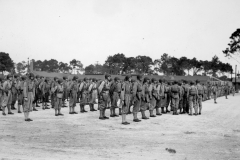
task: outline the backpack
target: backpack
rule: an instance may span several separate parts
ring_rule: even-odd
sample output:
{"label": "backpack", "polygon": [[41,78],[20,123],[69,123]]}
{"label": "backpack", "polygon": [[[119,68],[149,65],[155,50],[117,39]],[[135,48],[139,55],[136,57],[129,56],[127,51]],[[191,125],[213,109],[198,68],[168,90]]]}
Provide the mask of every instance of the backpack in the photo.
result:
{"label": "backpack", "polygon": [[191,85],[189,92],[190,95],[196,95],[197,93],[196,88],[192,86]]}
{"label": "backpack", "polygon": [[179,89],[178,86],[174,85],[171,87],[171,92],[175,93],[179,93]]}

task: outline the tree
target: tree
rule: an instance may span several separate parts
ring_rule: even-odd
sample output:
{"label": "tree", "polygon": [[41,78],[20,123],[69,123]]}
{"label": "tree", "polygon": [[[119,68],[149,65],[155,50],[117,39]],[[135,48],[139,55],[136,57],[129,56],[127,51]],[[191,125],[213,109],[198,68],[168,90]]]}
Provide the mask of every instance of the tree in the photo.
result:
{"label": "tree", "polygon": [[190,60],[190,63],[193,71],[193,75],[198,75],[196,74],[202,70],[202,65],[201,61],[198,61],[194,56],[194,58]]}
{"label": "tree", "polygon": [[70,62],[70,67],[72,68],[72,72],[77,71],[84,71],[83,64],[82,65],[81,61],[74,59],[71,61]]}
{"label": "tree", "polygon": [[171,73],[171,68],[170,70],[171,66],[170,61],[171,58],[168,54],[164,53],[161,57],[160,59],[156,59],[154,62],[155,68],[153,69],[157,72],[161,72],[166,75],[170,75]]}
{"label": "tree", "polygon": [[223,53],[224,54],[226,55],[224,56],[231,56],[233,54],[239,54],[240,52],[240,28],[238,29],[234,32],[232,34],[230,37],[230,43],[228,45],[229,47],[224,50]]}
{"label": "tree", "polygon": [[34,61],[36,60],[32,59],[33,65],[33,69],[37,71],[42,71],[43,62],[40,60]]}
{"label": "tree", "polygon": [[63,62],[59,62],[58,67],[59,67],[58,70],[63,73],[68,73],[69,71],[70,69],[71,71],[71,68],[68,64]]}
{"label": "tree", "polygon": [[24,61],[20,62],[16,64],[16,69],[18,74],[23,74],[25,71],[27,67],[27,63]]}
{"label": "tree", "polygon": [[109,68],[110,72],[110,74],[121,74],[123,72],[124,66],[126,59],[125,55],[122,52],[121,54],[119,53],[117,54],[116,54],[112,56],[108,56],[107,60],[105,62],[105,66],[107,66]]}
{"label": "tree", "polygon": [[133,57],[129,57],[125,59],[123,67],[123,71],[125,74],[129,74],[133,72],[135,72],[136,64],[136,59]]}
{"label": "tree", "polygon": [[91,64],[92,65],[90,65],[86,67],[85,68],[85,74],[94,74],[95,70],[95,66]]}
{"label": "tree", "polygon": [[6,71],[11,72],[14,67],[14,64],[8,53],[2,52],[0,52],[0,72],[4,73],[2,72]]}
{"label": "tree", "polygon": [[138,73],[147,74],[152,74],[153,71],[151,69],[151,65],[153,65],[153,62],[151,58],[147,56],[137,56],[136,59],[136,70]]}
{"label": "tree", "polygon": [[191,70],[192,66],[190,61],[192,61],[186,57],[181,57],[179,60],[179,68],[180,66],[183,70],[187,70],[189,76],[189,71]]}
{"label": "tree", "polygon": [[220,62],[218,57],[216,55],[212,58],[211,62],[212,76],[218,77],[217,76],[216,72],[217,73],[219,69],[219,62]]}

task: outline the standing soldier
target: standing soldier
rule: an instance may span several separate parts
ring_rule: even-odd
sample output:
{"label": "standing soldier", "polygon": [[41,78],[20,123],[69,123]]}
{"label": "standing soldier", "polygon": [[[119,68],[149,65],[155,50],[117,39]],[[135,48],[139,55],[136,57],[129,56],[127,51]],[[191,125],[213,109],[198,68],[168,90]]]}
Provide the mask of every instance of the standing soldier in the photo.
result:
{"label": "standing soldier", "polygon": [[149,94],[149,88],[148,90],[149,81],[150,81],[148,77],[145,77],[143,82],[142,91],[142,97],[141,95],[142,99],[140,107],[140,110],[142,115],[142,119],[148,119],[150,118],[146,117],[145,112],[149,107],[149,101],[150,103]]}
{"label": "standing soldier", "polygon": [[[151,117],[156,117],[153,113],[153,112],[156,107],[156,103],[158,99],[158,95],[157,84],[157,80],[154,78],[152,78],[151,83],[149,86],[149,90],[150,104],[149,108],[150,116]],[[156,113],[157,115],[157,112]]]}
{"label": "standing soldier", "polygon": [[62,79],[58,79],[57,84],[55,87],[56,93],[56,97],[55,112],[55,116],[63,116],[62,112],[61,114],[62,100],[64,90],[63,81]]}
{"label": "standing soldier", "polygon": [[50,89],[49,80],[50,79],[46,78],[43,83],[41,89],[43,91],[41,91],[43,99],[42,105],[42,109],[44,110],[47,109],[51,109],[47,107],[47,104],[49,96]]}
{"label": "standing soldier", "polygon": [[3,81],[1,77],[0,78],[0,111],[2,111],[2,104],[3,94],[3,90],[2,81]]}
{"label": "standing soldier", "polygon": [[128,114],[129,110],[129,108],[131,100],[131,92],[132,88],[131,77],[127,75],[125,78],[123,83],[121,87],[121,97],[120,95],[122,106],[122,123],[123,125],[127,125],[130,124],[130,123],[126,121],[126,115]]}
{"label": "standing soldier", "polygon": [[39,111],[35,108],[37,107],[41,107],[38,105],[39,95],[40,94],[39,91],[40,77],[37,75],[36,74],[35,81],[35,98],[33,102],[33,111]]}
{"label": "standing soldier", "polygon": [[56,77],[54,77],[53,81],[51,83],[51,87],[49,88],[51,88],[50,92],[51,100],[51,104],[52,108],[55,108],[56,100],[56,90],[57,82],[58,78]]}
{"label": "standing soldier", "polygon": [[142,121],[137,118],[137,113],[139,112],[141,104],[142,98],[142,93],[143,87],[141,81],[142,81],[142,77],[141,75],[137,75],[137,79],[135,83],[134,81],[133,88],[133,120],[134,122],[138,122]]}
{"label": "standing soldier", "polygon": [[108,119],[110,118],[108,117],[106,117],[105,114],[106,109],[108,104],[109,96],[110,84],[110,80],[111,76],[108,74],[105,75],[105,80],[101,82],[99,88],[98,86],[99,101],[99,105],[100,115],[99,119],[103,120]]}
{"label": "standing soldier", "polygon": [[[162,112],[163,114],[165,113],[166,113],[164,110],[164,108],[166,104],[166,99],[165,88],[166,88],[164,84],[163,84],[161,79],[159,79],[159,82],[157,86],[158,98],[156,104],[156,115],[160,115],[158,116],[163,115],[161,114]],[[161,113],[160,111],[161,108]]]}
{"label": "standing soldier", "polygon": [[179,104],[180,114],[183,113],[183,99],[184,93],[184,89],[182,85],[182,82],[179,82],[178,84],[180,89],[179,100]]}
{"label": "standing soldier", "polygon": [[[195,111],[195,115],[199,115],[197,114],[201,115],[202,107],[202,102],[204,91],[204,87],[200,84],[199,80],[196,80],[197,86],[196,86],[198,91],[197,100],[197,104],[195,108],[196,108]],[[199,113],[198,110],[198,105],[199,107]]]}
{"label": "standing soldier", "polygon": [[170,87],[171,101],[173,111],[173,115],[178,115],[177,111],[178,109],[179,101],[180,89],[178,85],[178,82],[176,81],[174,81],[174,84]]}
{"label": "standing soldier", "polygon": [[197,89],[194,85],[194,82],[190,82],[190,87],[188,89],[187,96],[189,100],[189,111],[190,109],[189,113],[190,111],[189,115],[192,116],[192,109],[195,108],[196,104],[196,97],[198,94]]}
{"label": "standing soldier", "polygon": [[227,96],[229,92],[229,87],[227,82],[224,87],[224,94],[226,98],[227,99],[228,99]]}
{"label": "standing soldier", "polygon": [[235,94],[235,86],[232,86],[231,89],[233,97]]}
{"label": "standing soldier", "polygon": [[117,76],[116,78],[115,76],[114,81],[111,85],[110,87],[110,91],[109,94],[110,92],[111,104],[110,113],[110,117],[120,117],[115,113],[115,109],[118,108],[117,102],[119,101],[120,97],[121,89],[121,85],[120,80]]}
{"label": "standing soldier", "polygon": [[90,111],[93,111],[91,112],[96,111],[98,111],[94,109],[94,104],[96,104],[97,98],[97,86],[96,81],[98,81],[94,78],[92,78],[92,81],[89,87],[89,91],[88,89],[89,93],[89,101]]}
{"label": "standing soldier", "polygon": [[68,97],[67,90],[67,77],[65,76],[63,76],[63,88],[64,86],[63,96],[62,101],[63,99],[62,107],[67,107],[65,103],[65,100],[67,100],[67,95]]}
{"label": "standing soldier", "polygon": [[2,104],[3,109],[2,110],[2,115],[6,115],[5,113],[5,109],[7,106],[8,110],[8,114],[15,114],[11,112],[12,96],[11,87],[12,89],[12,77],[9,73],[9,75],[7,75],[7,79],[3,84],[3,90],[4,94]]}
{"label": "standing soldier", "polygon": [[[129,114],[133,113],[131,111],[131,105],[132,107],[134,103],[133,96],[133,86],[136,81],[136,80],[131,78],[131,96],[130,94],[131,98],[130,96],[130,102],[128,114]],[[119,114],[120,116],[120,113]]]}
{"label": "standing soldier", "polygon": [[79,89],[80,97],[80,112],[82,113],[87,112],[84,107],[88,104],[89,94],[89,85],[90,87],[89,82],[89,80],[86,76],[83,81],[80,85]]}
{"label": "standing soldier", "polygon": [[190,112],[188,110],[188,104],[189,106],[188,100],[187,93],[190,86],[189,85],[187,80],[184,80],[183,83],[183,88],[184,92],[183,97],[183,112],[180,113],[183,114]]}
{"label": "standing soldier", "polygon": [[214,85],[213,85],[212,89],[214,100],[215,105],[217,102],[216,103],[218,89],[217,86],[217,84],[216,84]]}
{"label": "standing soldier", "polygon": [[203,101],[206,101],[207,99],[207,95],[208,91],[207,86],[203,83],[202,82],[203,90],[204,90],[203,97]]}
{"label": "standing soldier", "polygon": [[172,82],[167,82],[165,86],[165,92],[166,96],[165,94],[166,100],[166,104],[165,105],[166,109],[166,113],[171,111],[168,110],[169,103],[170,104],[171,110],[172,112],[173,110],[171,98],[170,87],[172,86]]}
{"label": "standing soldier", "polygon": [[16,110],[15,106],[17,99],[17,82],[18,76],[16,75],[12,76],[14,77],[12,81],[12,86],[11,90],[12,94],[12,99],[11,110]]}
{"label": "standing soldier", "polygon": [[18,95],[18,113],[22,113],[20,107],[21,109],[21,105],[23,108],[24,102],[24,96],[23,92],[24,88],[24,85],[26,78],[25,76],[22,76],[20,80],[19,80],[17,85]]}
{"label": "standing soldier", "polygon": [[71,83],[69,85],[69,90],[68,88],[69,92],[69,96],[70,94],[69,99],[69,114],[77,114],[79,113],[75,112],[76,102],[77,104],[77,98],[78,86],[77,81],[78,77],[76,76],[74,76]]}
{"label": "standing soldier", "polygon": [[33,103],[35,96],[35,89],[34,74],[32,73],[29,74],[29,79],[24,82],[23,92],[24,98],[24,105],[23,110],[25,118],[25,121],[31,121],[33,120],[29,118],[29,112],[31,112],[33,107]]}

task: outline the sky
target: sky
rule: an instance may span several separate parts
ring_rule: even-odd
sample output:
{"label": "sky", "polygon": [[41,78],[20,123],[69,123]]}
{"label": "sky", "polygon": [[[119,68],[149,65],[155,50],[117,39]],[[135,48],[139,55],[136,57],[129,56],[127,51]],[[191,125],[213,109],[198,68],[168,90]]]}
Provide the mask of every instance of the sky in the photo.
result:
{"label": "sky", "polygon": [[[240,25],[239,16],[240,18],[240,0],[46,0],[0,0],[0,52],[4,52],[9,53],[14,62],[27,61],[27,58],[38,60],[53,59],[68,63],[73,59],[79,60],[83,63],[84,67],[91,64],[99,63],[103,64],[109,55],[113,55],[119,53],[123,53],[127,57],[135,57],[139,55],[144,55],[149,56],[154,60],[160,58],[163,53],[167,53],[171,56],[180,57],[185,56],[189,58],[195,57],[200,60],[211,60],[214,55],[217,55],[222,62],[229,63],[235,67],[237,63],[240,70],[240,64],[236,60],[225,58],[222,52],[230,41],[229,37]],[[240,62],[240,56],[236,59]]]}

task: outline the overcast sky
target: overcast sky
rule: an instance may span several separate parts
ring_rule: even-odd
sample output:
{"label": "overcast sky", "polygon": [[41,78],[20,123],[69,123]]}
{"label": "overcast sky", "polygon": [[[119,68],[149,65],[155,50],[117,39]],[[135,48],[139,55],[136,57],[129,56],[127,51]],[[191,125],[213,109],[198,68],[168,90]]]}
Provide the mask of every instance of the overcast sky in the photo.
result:
{"label": "overcast sky", "polygon": [[172,56],[178,57],[185,56],[189,58],[195,57],[202,60],[209,60],[215,55],[219,56],[222,61],[230,63],[234,66],[238,62],[223,57],[222,50],[226,48],[231,34],[238,28],[240,28],[240,0],[0,0],[0,51],[9,53],[14,62],[30,59],[41,60],[53,58],[67,63],[74,58],[80,60],[84,66],[98,62],[103,64],[107,56],[119,53],[123,53],[128,57],[142,55],[147,55],[154,59],[160,58],[161,54],[166,53]]}

